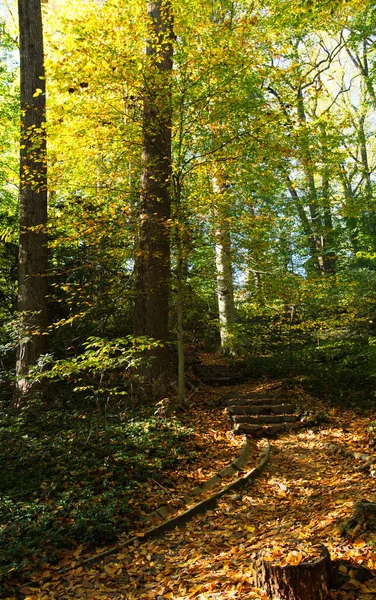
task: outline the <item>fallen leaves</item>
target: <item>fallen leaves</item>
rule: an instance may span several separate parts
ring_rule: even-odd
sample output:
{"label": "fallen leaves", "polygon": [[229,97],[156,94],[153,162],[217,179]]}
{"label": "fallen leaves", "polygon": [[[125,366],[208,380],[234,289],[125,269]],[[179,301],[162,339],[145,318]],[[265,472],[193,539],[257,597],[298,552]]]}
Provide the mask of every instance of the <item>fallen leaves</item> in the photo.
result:
{"label": "fallen leaves", "polygon": [[288,565],[297,566],[302,563],[312,562],[322,556],[322,545],[315,545],[309,542],[296,542],[292,544],[287,542],[263,550],[259,555],[262,560],[268,562],[272,562],[274,566],[284,567]]}
{"label": "fallen leaves", "polygon": [[[366,419],[346,412],[331,411],[331,422],[325,429],[305,431],[285,436],[273,442],[273,455],[268,471],[244,492],[222,497],[216,508],[157,539],[141,544],[137,542],[89,568],[76,566],[62,577],[54,573],[51,581],[41,587],[33,586],[21,589],[29,600],[84,598],[88,600],[231,600],[267,600],[253,584],[252,560],[264,550],[271,561],[282,566],[297,565],[313,560],[320,555],[320,544],[326,544],[333,558],[346,560],[352,566],[362,565],[371,569],[376,568],[375,533],[359,530],[352,539],[341,536],[341,525],[352,515],[356,502],[361,498],[375,499],[372,480],[355,469],[353,462],[341,453],[329,454],[323,441],[331,443],[339,439],[352,450],[360,451],[367,446]],[[194,410],[197,416],[196,441],[207,454],[207,460],[200,454],[191,465],[173,472],[169,489],[174,497],[187,490],[187,484],[194,485],[203,481],[235,457],[241,440],[232,440],[223,411],[200,409],[196,403]],[[359,582],[355,569],[341,566],[346,582],[332,597],[341,600],[376,600],[376,579]],[[67,559],[68,566],[79,561],[82,556],[82,548],[78,547]],[[347,418],[351,425],[351,432],[343,429]],[[135,511],[144,498],[135,500]],[[164,495],[164,490],[158,489],[158,498]],[[247,386],[240,386],[243,392]]]}

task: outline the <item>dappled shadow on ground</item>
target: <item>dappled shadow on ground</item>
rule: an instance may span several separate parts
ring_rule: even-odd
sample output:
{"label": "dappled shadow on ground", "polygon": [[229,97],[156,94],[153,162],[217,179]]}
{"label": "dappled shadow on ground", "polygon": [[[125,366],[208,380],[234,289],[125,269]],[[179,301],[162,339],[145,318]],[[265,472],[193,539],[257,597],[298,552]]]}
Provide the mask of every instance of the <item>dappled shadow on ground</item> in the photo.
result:
{"label": "dappled shadow on ground", "polygon": [[[54,581],[44,585],[42,589],[23,589],[28,600],[39,600],[51,598],[122,599],[131,600],[190,600],[264,599],[260,591],[253,587],[252,574],[252,560],[262,548],[278,549],[289,543],[324,543],[329,549],[333,558],[341,558],[376,569],[376,555],[372,552],[376,539],[372,532],[362,532],[357,539],[348,539],[341,535],[341,525],[351,516],[355,503],[361,499],[375,500],[373,479],[359,470],[353,459],[342,455],[328,453],[327,442],[346,444],[351,449],[363,449],[367,448],[366,419],[350,413],[342,414],[333,410],[330,414],[330,423],[322,427],[284,436],[272,442],[273,452],[269,466],[258,480],[240,493],[231,493],[221,499],[216,508],[155,540],[142,544],[137,543],[100,564],[87,569],[77,567],[63,577],[56,573]],[[333,598],[344,600],[372,600],[372,582],[354,589],[341,590],[333,593]]]}

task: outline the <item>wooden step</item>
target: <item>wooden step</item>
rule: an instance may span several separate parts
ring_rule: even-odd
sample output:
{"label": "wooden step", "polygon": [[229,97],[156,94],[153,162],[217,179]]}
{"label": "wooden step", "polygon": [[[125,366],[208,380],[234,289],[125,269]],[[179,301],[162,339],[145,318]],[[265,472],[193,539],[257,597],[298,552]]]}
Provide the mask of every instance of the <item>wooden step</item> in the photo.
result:
{"label": "wooden step", "polygon": [[304,426],[304,423],[300,422],[268,425],[265,425],[242,423],[235,424],[234,431],[235,434],[246,434],[251,435],[254,437],[273,437],[279,433],[291,431],[298,429]]}
{"label": "wooden step", "polygon": [[270,397],[254,398],[256,399],[250,398],[251,399],[243,398],[235,399],[226,401],[228,406],[242,406],[273,405],[279,405],[287,403],[286,398],[280,397]]}
{"label": "wooden step", "polygon": [[234,423],[262,424],[275,423],[281,423],[296,422],[300,419],[299,415],[234,415],[233,418]]}
{"label": "wooden step", "polygon": [[225,365],[205,365],[200,363],[195,366],[196,370],[201,373],[210,375],[217,374],[225,373],[228,374],[237,372],[237,370],[233,368],[229,367]]}
{"label": "wooden step", "polygon": [[240,399],[238,400],[247,400],[267,398],[277,398],[285,396],[281,391],[276,392],[270,391],[272,392],[251,392],[247,393],[233,392],[228,392],[222,395],[223,399],[228,401]]}
{"label": "wooden step", "polygon": [[238,377],[234,376],[229,376],[203,377],[203,376],[199,378],[205,385],[216,386],[221,386],[234,385],[238,383],[239,381]]}
{"label": "wooden step", "polygon": [[242,382],[245,378],[244,369],[242,369],[242,363],[230,365],[216,364],[204,364],[200,363],[192,365],[192,367],[194,372],[203,384],[210,386],[227,386],[236,385]]}
{"label": "wooden step", "polygon": [[267,415],[272,414],[276,415],[285,414],[290,414],[294,412],[296,408],[295,404],[284,404],[280,405],[259,405],[255,406],[243,405],[236,405],[228,407],[230,414],[237,415]]}

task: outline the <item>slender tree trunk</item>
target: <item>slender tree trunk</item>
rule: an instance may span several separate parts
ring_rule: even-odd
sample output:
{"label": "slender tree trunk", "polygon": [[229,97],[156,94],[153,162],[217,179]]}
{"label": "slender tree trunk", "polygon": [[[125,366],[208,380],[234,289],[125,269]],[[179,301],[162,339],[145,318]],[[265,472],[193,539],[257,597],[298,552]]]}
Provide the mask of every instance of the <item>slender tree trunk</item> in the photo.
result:
{"label": "slender tree trunk", "polygon": [[146,47],[147,63],[144,88],[141,194],[139,246],[136,264],[135,335],[152,338],[164,344],[151,352],[152,363],[146,376],[150,383],[157,381],[167,380],[169,375],[169,354],[167,345],[169,333],[170,243],[171,183],[171,80],[173,60],[173,37],[171,8],[169,0],[157,0],[148,4],[149,36]]}
{"label": "slender tree trunk", "polygon": [[365,214],[364,223],[371,242],[373,249],[376,249],[376,211],[374,207],[374,200],[373,195],[371,173],[369,165],[367,142],[365,127],[366,114],[363,110],[359,119],[359,137],[360,153],[362,165],[362,171],[364,190],[364,195],[365,203],[364,201]]}
{"label": "slender tree trunk", "polygon": [[316,237],[313,230],[311,223],[307,215],[304,207],[298,193],[294,187],[289,177],[287,177],[287,182],[290,195],[293,201],[298,214],[299,218],[304,234],[306,238],[310,256],[310,260],[309,262],[313,264],[316,272],[318,269],[318,265],[316,259],[316,252],[317,248]]}
{"label": "slender tree trunk", "polygon": [[367,143],[367,139],[365,131],[365,124],[367,112],[367,106],[371,102],[374,108],[376,107],[376,96],[372,74],[369,68],[369,51],[372,47],[372,43],[368,38],[362,40],[362,46],[361,53],[354,52],[346,43],[345,48],[355,67],[360,74],[362,79],[361,83],[362,103],[359,112],[359,117],[358,140],[362,167],[364,198],[365,202],[362,203],[364,207],[363,216],[357,219],[358,224],[363,223],[363,229],[368,233],[370,245],[375,251],[376,247],[376,213],[374,206],[371,173],[369,166]]}
{"label": "slender tree trunk", "polygon": [[215,239],[216,247],[217,290],[219,314],[219,321],[221,344],[221,349],[224,353],[235,354],[236,352],[234,334],[235,312],[231,252],[231,243],[229,223],[226,217],[226,208],[223,202],[223,194],[226,190],[226,184],[221,174],[217,175],[212,178],[213,191],[218,197],[216,209]]}
{"label": "slender tree trunk", "polygon": [[185,367],[184,344],[183,312],[184,302],[184,277],[183,279],[184,265],[183,250],[181,240],[178,240],[177,257],[177,281],[176,285],[177,289],[177,338],[178,360],[178,400],[179,404],[183,404],[186,400],[185,381]]}
{"label": "slender tree trunk", "polygon": [[[324,159],[324,166],[322,194],[322,198],[320,199],[317,189],[315,178],[315,167],[314,160],[311,154],[310,147],[309,132],[307,126],[307,119],[305,110],[303,93],[300,87],[297,94],[297,111],[300,124],[300,145],[302,161],[302,165],[305,175],[307,187],[308,208],[310,217],[309,227],[310,231],[309,242],[312,261],[318,274],[326,275],[335,273],[335,254],[331,249],[327,252],[327,246],[332,244],[334,235],[329,199],[329,175],[327,163]],[[322,142],[326,140],[322,131]],[[322,148],[324,155],[326,152],[326,146]]]}
{"label": "slender tree trunk", "polygon": [[370,78],[368,62],[368,52],[369,48],[368,44],[373,45],[371,41],[363,40],[362,49],[362,56],[352,51],[346,43],[345,48],[347,52],[354,65],[359,71],[363,79],[369,96],[374,107],[376,107],[376,93],[374,88],[372,74]]}
{"label": "slender tree trunk", "polygon": [[297,111],[300,124],[300,145],[302,160],[302,164],[305,175],[307,188],[308,208],[310,215],[311,223],[310,227],[312,232],[310,245],[313,257],[315,267],[318,273],[325,274],[324,247],[324,237],[322,229],[320,210],[314,175],[314,165],[309,146],[309,134],[307,126],[307,121],[302,90],[299,86],[297,97]]}
{"label": "slender tree trunk", "polygon": [[[252,239],[252,227],[251,227],[248,251],[248,266],[246,269],[246,280],[251,287],[253,283],[255,296],[259,305],[263,308],[265,306],[264,289],[262,273],[258,268],[260,262],[259,257],[258,245],[256,241]],[[250,204],[249,211],[256,223],[256,212],[254,204]],[[251,267],[252,262],[255,268]]]}
{"label": "slender tree trunk", "polygon": [[345,202],[344,211],[344,217],[347,231],[353,250],[355,256],[360,247],[359,232],[358,213],[357,215],[355,193],[352,187],[351,182],[347,176],[345,168],[342,164],[340,167],[340,177],[342,185]]}
{"label": "slender tree trunk", "polygon": [[332,274],[332,275],[336,273],[336,263],[337,261],[335,249],[335,236],[332,213],[330,202],[330,174],[329,153],[327,135],[325,124],[321,124],[321,149],[322,163],[321,188],[321,200],[323,212],[323,225],[324,247],[324,274]]}
{"label": "slender tree trunk", "polygon": [[366,115],[363,111],[359,119],[359,136],[360,152],[361,156],[363,177],[365,186],[366,196],[367,202],[372,198],[372,188],[371,175],[369,165],[367,143],[366,135],[365,130],[365,123]]}
{"label": "slender tree trunk", "polygon": [[175,213],[176,227],[175,231],[176,239],[176,295],[177,319],[177,339],[178,361],[178,401],[179,405],[183,405],[186,399],[185,380],[185,366],[184,343],[184,328],[183,324],[184,310],[184,299],[185,263],[182,227],[181,194],[181,182],[179,177],[174,177],[174,193]]}
{"label": "slender tree trunk", "polygon": [[27,376],[30,366],[35,365],[46,348],[46,333],[48,321],[47,308],[47,271],[48,259],[47,236],[47,172],[45,114],[46,103],[41,6],[40,0],[18,0],[19,11],[21,95],[21,134],[20,157],[20,231],[19,250],[18,309],[20,318],[19,341],[16,368],[17,381],[15,402],[18,406],[29,389]]}

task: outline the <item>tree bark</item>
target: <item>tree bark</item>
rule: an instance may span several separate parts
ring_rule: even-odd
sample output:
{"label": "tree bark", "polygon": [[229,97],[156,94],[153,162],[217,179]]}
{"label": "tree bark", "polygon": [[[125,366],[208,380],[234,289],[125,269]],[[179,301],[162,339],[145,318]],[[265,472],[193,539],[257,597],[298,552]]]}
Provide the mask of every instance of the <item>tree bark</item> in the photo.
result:
{"label": "tree bark", "polygon": [[362,173],[364,189],[364,200],[365,212],[363,220],[364,221],[365,229],[369,235],[369,239],[372,245],[373,250],[376,250],[376,243],[375,239],[376,227],[376,212],[374,209],[374,200],[373,196],[371,172],[369,165],[367,142],[367,138],[365,128],[366,115],[364,111],[362,111],[359,118],[359,131],[358,135],[359,137],[360,153],[362,165]]}
{"label": "tree bark", "polygon": [[330,199],[330,168],[328,140],[325,124],[320,124],[321,155],[322,161],[321,188],[321,201],[323,212],[323,221],[324,251],[324,273],[334,275],[336,272],[336,267],[337,259],[335,249],[335,235]]}
{"label": "tree bark", "polygon": [[147,378],[150,382],[169,378],[169,354],[167,344],[169,337],[170,239],[171,187],[171,125],[172,117],[171,94],[171,79],[173,60],[173,31],[171,7],[168,0],[157,0],[148,4],[149,36],[146,47],[147,62],[144,87],[141,194],[139,246],[136,262],[135,307],[135,317],[134,330],[136,336],[146,336],[162,342],[163,346],[154,349],[151,353],[151,365],[147,372]]}
{"label": "tree bark", "polygon": [[297,111],[300,129],[300,138],[299,142],[300,146],[302,166],[305,176],[307,188],[308,210],[309,210],[311,227],[312,234],[310,238],[310,247],[314,265],[318,274],[325,274],[325,260],[324,256],[325,248],[325,242],[318,198],[315,180],[315,169],[313,157],[311,155],[309,141],[309,133],[307,125],[307,119],[305,110],[303,93],[300,85],[297,92]]}
{"label": "tree bark", "polygon": [[185,380],[185,366],[184,343],[183,313],[184,299],[184,283],[183,274],[184,270],[183,265],[183,252],[181,240],[178,240],[177,257],[177,275],[176,279],[177,295],[176,301],[177,305],[177,338],[178,360],[178,402],[181,406],[186,401]]}
{"label": "tree bark", "polygon": [[234,337],[235,311],[232,268],[231,251],[231,241],[229,223],[227,218],[222,196],[226,189],[226,184],[218,173],[212,180],[213,190],[215,194],[219,197],[216,208],[215,238],[217,282],[217,291],[219,315],[219,322],[221,345],[222,352],[229,354],[235,354],[236,350]]}
{"label": "tree bark", "polygon": [[47,273],[48,259],[47,236],[47,169],[45,115],[46,103],[41,4],[40,0],[19,0],[20,64],[21,124],[20,165],[20,226],[18,292],[18,309],[20,321],[16,371],[17,378],[15,402],[17,406],[30,388],[27,377],[30,366],[35,365],[46,348],[46,332],[48,323],[47,304]]}
{"label": "tree bark", "polygon": [[263,590],[271,600],[329,600],[330,596],[329,589],[331,581],[331,562],[328,550],[323,545],[321,556],[309,562],[302,562],[296,566],[292,565],[280,566],[265,560],[261,557],[255,562],[255,585]]}
{"label": "tree bark", "polygon": [[352,246],[354,257],[356,255],[360,247],[359,231],[358,212],[356,206],[356,194],[352,185],[351,180],[348,176],[344,165],[340,165],[339,174],[343,190],[344,204],[344,218],[349,239]]}
{"label": "tree bark", "polygon": [[175,219],[176,223],[175,229],[176,247],[176,301],[177,323],[177,339],[178,361],[178,404],[183,405],[186,401],[185,378],[185,365],[184,342],[184,297],[186,262],[184,255],[184,243],[182,226],[183,222],[182,216],[181,197],[181,182],[179,177],[174,177],[174,188]]}

